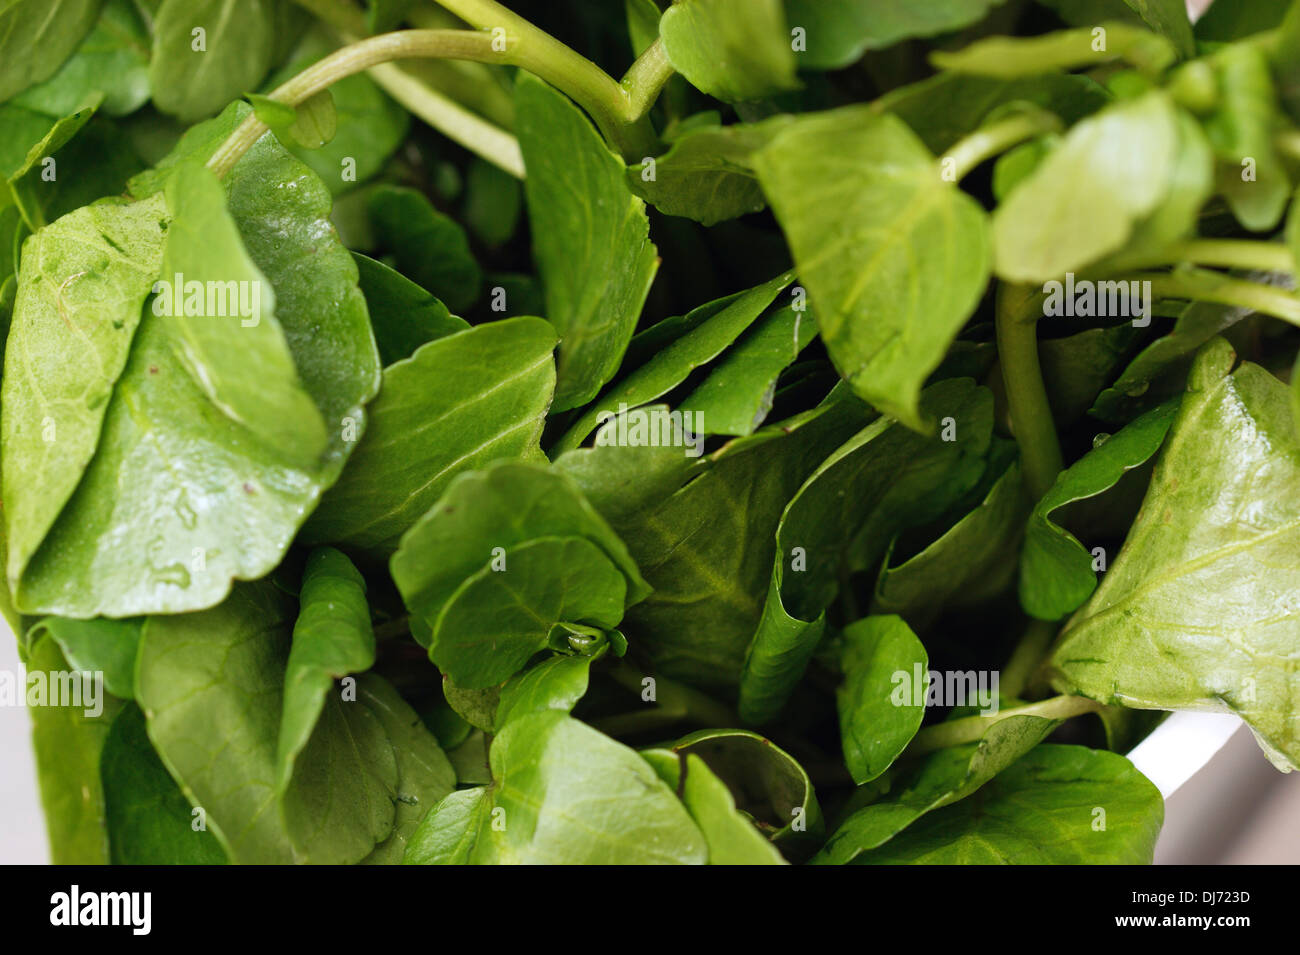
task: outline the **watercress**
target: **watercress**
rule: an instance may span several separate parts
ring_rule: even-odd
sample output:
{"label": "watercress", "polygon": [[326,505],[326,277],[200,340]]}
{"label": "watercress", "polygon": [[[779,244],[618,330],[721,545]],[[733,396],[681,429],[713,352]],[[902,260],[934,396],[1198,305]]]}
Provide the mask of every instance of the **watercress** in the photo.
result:
{"label": "watercress", "polygon": [[1194,27],[1179,0],[627,0],[626,4],[284,0],[21,0],[0,5],[1,607],[18,641],[53,860],[84,863],[577,864],[1149,863],[1164,803],[1125,754],[1169,711],[1217,709],[1241,715],[1280,770],[1300,766],[1300,603],[1300,338],[1295,276],[1300,247],[1300,2],[1218,4]]}

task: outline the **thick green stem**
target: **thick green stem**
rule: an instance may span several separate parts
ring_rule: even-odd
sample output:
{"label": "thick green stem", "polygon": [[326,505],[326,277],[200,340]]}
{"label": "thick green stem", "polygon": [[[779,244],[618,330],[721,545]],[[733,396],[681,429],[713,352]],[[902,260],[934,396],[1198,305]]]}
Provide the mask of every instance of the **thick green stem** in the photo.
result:
{"label": "thick green stem", "polygon": [[[271,98],[295,106],[341,79],[362,71],[380,68],[398,59],[438,57],[497,62],[500,57],[490,36],[476,31],[448,30],[409,30],[371,37],[346,46],[305,69],[272,92]],[[461,139],[474,142],[480,152],[492,151],[493,159],[509,171],[522,175],[522,162],[515,139],[447,100],[442,100],[440,116],[446,126],[457,128]],[[226,174],[267,128],[254,114],[250,114],[207,163],[219,177]],[[435,105],[441,98],[419,83],[419,91],[407,90],[407,107]],[[380,76],[391,85],[402,82],[395,72],[380,70]]]}
{"label": "thick green stem", "polygon": [[1031,138],[1060,128],[1060,119],[1045,111],[1019,112],[977,130],[958,141],[940,160],[941,173],[948,172],[946,178],[959,181],[980,164]]}
{"label": "thick green stem", "polygon": [[630,115],[639,120],[647,113],[674,72],[660,39],[656,39],[631,66],[621,81],[621,85],[630,98]]}
{"label": "thick green stem", "polygon": [[1031,619],[1006,666],[1002,670],[999,682],[999,693],[1008,698],[1021,697],[1031,678],[1041,664],[1048,648],[1058,628],[1058,623]]}
{"label": "thick green stem", "polygon": [[1036,322],[1041,310],[1041,298],[1032,288],[1002,283],[997,292],[996,331],[999,360],[1003,377],[1012,431],[1019,446],[1026,489],[1034,501],[1039,500],[1052,485],[1063,466],[1062,454],[1044,384],[1039,361]]}
{"label": "thick green stem", "polygon": [[1094,700],[1077,696],[1058,696],[1043,701],[1001,711],[992,715],[966,717],[933,725],[918,732],[904,753],[905,757],[917,756],[938,750],[975,742],[981,739],[992,724],[1014,717],[1028,715],[1051,719],[1065,719],[1102,710],[1104,705]]}

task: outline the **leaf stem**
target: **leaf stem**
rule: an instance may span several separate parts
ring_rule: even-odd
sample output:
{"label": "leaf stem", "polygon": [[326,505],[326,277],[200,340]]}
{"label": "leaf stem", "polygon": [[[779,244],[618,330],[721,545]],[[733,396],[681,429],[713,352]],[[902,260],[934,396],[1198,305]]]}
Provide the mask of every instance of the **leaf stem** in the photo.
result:
{"label": "leaf stem", "polygon": [[904,756],[911,757],[980,740],[993,724],[1012,717],[1029,715],[1050,719],[1064,719],[1100,711],[1105,705],[1087,697],[1063,695],[1038,702],[1000,711],[994,714],[966,717],[932,725],[919,731],[905,750]]}
{"label": "leaf stem", "polygon": [[1035,136],[1060,128],[1060,119],[1045,111],[1029,111],[1017,113],[974,131],[961,139],[941,157],[941,164],[952,161],[955,181],[959,181],[980,164]]}
{"label": "leaf stem", "polygon": [[1152,297],[1192,300],[1245,308],[1281,319],[1300,327],[1300,297],[1288,290],[1203,269],[1183,269],[1167,273],[1135,273],[1120,277],[1120,281],[1150,281]]}
{"label": "leaf stem", "polygon": [[1256,240],[1234,239],[1202,239],[1198,238],[1177,243],[1162,249],[1157,254],[1125,261],[1134,268],[1147,268],[1170,265],[1191,264],[1263,272],[1294,274],[1296,263],[1291,250],[1282,243]]}
{"label": "leaf stem", "polygon": [[[305,69],[272,92],[271,98],[295,106],[343,78],[405,58],[437,57],[499,62],[502,56],[486,33],[462,30],[407,30],[375,36],[347,45]],[[409,99],[430,110],[440,109],[439,116],[449,125],[458,129],[463,140],[470,140],[492,156],[504,168],[522,177],[523,165],[515,139],[420,84],[420,93],[405,89]],[[213,155],[207,164],[220,177],[227,173],[268,127],[251,113]],[[390,85],[398,78],[391,73],[380,72]]]}
{"label": "leaf stem", "polygon": [[630,115],[638,119],[647,113],[675,71],[668,59],[661,39],[656,39],[635,61],[624,76],[620,84],[629,97]]}
{"label": "leaf stem", "polygon": [[1019,445],[1026,488],[1034,501],[1039,500],[1050,488],[1063,467],[1063,458],[1044,384],[1039,360],[1036,319],[1041,312],[1041,296],[1030,287],[1003,283],[998,287],[995,322],[998,353],[1006,393],[1012,432]]}
{"label": "leaf stem", "polygon": [[[593,63],[530,22],[494,0],[436,0],[439,4],[474,27],[491,32],[495,43],[504,38],[509,48],[508,63],[526,69],[568,94],[590,114],[606,139],[628,159],[646,154],[658,139],[644,117],[649,105],[640,105],[648,96],[651,103],[658,91],[631,90],[618,82]],[[649,82],[658,76],[657,70],[646,77]]]}
{"label": "leaf stem", "polygon": [[1028,624],[1009,660],[1002,670],[999,683],[999,693],[1009,698],[1021,697],[1031,678],[1040,665],[1059,625],[1055,622],[1031,619]]}

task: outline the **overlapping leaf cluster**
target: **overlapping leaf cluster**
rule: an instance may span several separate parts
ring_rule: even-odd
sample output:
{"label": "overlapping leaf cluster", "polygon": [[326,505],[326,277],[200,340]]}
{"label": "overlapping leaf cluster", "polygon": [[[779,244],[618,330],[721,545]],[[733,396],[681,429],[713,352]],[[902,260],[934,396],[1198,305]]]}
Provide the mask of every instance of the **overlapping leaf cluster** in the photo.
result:
{"label": "overlapping leaf cluster", "polygon": [[[276,87],[358,34],[474,23],[473,4],[339,3],[333,15],[280,0],[20,0],[0,5],[0,446],[6,610],[29,672],[98,671],[107,694],[103,709],[33,708],[43,797],[55,861],[139,863],[838,863],[1150,861],[1163,814],[1161,796],[1122,754],[1153,724],[1141,712],[1215,708],[1240,714],[1280,769],[1300,766],[1300,391],[1288,384],[1300,337],[1294,261],[1300,253],[1300,4],[1223,2],[1193,29],[1179,0],[1007,3],[996,0],[630,0],[624,5],[518,4],[544,28],[584,22],[591,69],[635,66],[615,97],[637,99],[636,77],[660,71],[648,117],[594,109],[590,84],[492,62],[435,61],[345,78],[293,104]],[[1065,278],[1151,284],[1149,313],[1048,318],[1042,292]],[[997,714],[950,700],[926,707],[925,672],[1002,673]],[[489,124],[501,138],[437,137],[410,116]],[[535,28],[502,10],[520,48]],[[223,159],[255,118],[269,128]]]}

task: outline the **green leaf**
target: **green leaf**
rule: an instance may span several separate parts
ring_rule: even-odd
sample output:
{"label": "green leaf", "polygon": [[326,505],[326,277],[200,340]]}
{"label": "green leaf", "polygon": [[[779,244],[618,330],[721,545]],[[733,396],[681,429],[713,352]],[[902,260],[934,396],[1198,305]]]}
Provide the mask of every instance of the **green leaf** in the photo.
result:
{"label": "green leaf", "polygon": [[[465,580],[492,562],[494,547],[506,552],[512,547],[542,538],[585,538],[598,546],[628,581],[629,600],[639,601],[649,592],[625,546],[565,473],[539,465],[503,461],[487,468],[460,475],[403,540],[391,563],[393,577],[411,612],[433,622]],[[429,554],[438,554],[436,563],[427,559]]]}
{"label": "green leaf", "polygon": [[1180,58],[1189,59],[1196,55],[1196,43],[1188,13],[1187,0],[1123,0],[1127,5],[1140,15],[1142,19],[1152,30],[1168,39],[1179,53]]}
{"label": "green leaf", "polygon": [[[0,426],[8,543],[8,575],[11,589],[17,592],[19,578],[75,489],[96,450],[109,399],[127,361],[142,306],[161,264],[165,206],[161,198],[135,203],[112,201],[79,209],[41,230],[25,243],[6,354],[6,371],[0,393],[3,416]],[[69,321],[83,331],[70,341],[63,338]]]}
{"label": "green leaf", "polygon": [[437,740],[426,730],[419,717],[388,682],[370,673],[358,678],[358,698],[381,723],[392,745],[398,772],[395,796],[395,816],[391,835],[362,860],[362,864],[397,864],[401,862],[419,824],[439,802],[454,790],[456,783],[455,772]]}
{"label": "green leaf", "polygon": [[275,25],[274,4],[265,0],[162,0],[153,23],[153,41],[148,74],[156,108],[187,123],[212,115],[245,92],[258,87],[272,61]]}
{"label": "green leaf", "polygon": [[165,191],[170,218],[163,250],[161,299],[154,299],[154,314],[167,316],[163,323],[183,366],[208,399],[230,419],[298,465],[309,469],[324,452],[328,443],[325,424],[313,400],[301,384],[287,340],[276,317],[274,288],[245,251],[237,225],[226,206],[226,197],[216,176],[203,166],[185,164],[168,180]]}
{"label": "green leaf", "polygon": [[278,135],[283,142],[288,129],[298,120],[298,112],[292,104],[264,95],[249,93],[246,98],[252,106],[256,118]]}
{"label": "green leaf", "polygon": [[385,369],[380,394],[369,410],[370,424],[341,480],[328,493],[302,534],[305,541],[340,543],[382,558],[394,552],[400,539],[436,501],[457,475],[502,459],[537,457],[538,442],[554,382],[554,331],[541,319],[522,317],[477,326],[424,344],[410,357]]}
{"label": "green leaf", "polygon": [[470,250],[467,236],[459,223],[437,211],[423,194],[411,188],[384,185],[377,188],[369,195],[369,211],[383,247],[391,252],[398,270],[444,302],[455,312],[466,310],[478,299],[482,280],[481,271]]}
{"label": "green leaf", "polygon": [[297,862],[311,864],[353,864],[368,856],[394,832],[398,773],[396,755],[382,723],[369,708],[354,701],[340,701],[336,694],[328,695],[318,723],[296,765],[292,781],[280,795],[280,811]]}
{"label": "green leaf", "polygon": [[662,14],[655,0],[625,0],[625,12],[633,55],[640,56],[659,36],[659,26]]}
{"label": "green leaf", "polygon": [[1108,21],[1098,25],[1028,37],[993,36],[981,39],[958,51],[936,51],[930,54],[930,61],[937,69],[989,77],[1011,79],[1100,66],[1116,59],[1123,59],[1147,75],[1157,76],[1177,61],[1177,52],[1166,38],[1126,22]]}
{"label": "green leaf", "polygon": [[205,809],[207,825],[234,863],[283,863],[293,861],[293,851],[279,813],[276,792],[276,743],[281,712],[282,677],[287,655],[292,603],[270,586],[246,585],[236,588],[222,605],[202,613],[150,618],[145,625],[137,667],[137,698],[146,716],[148,733],[157,753],[192,805]]}
{"label": "green leaf", "polygon": [[277,748],[277,791],[282,794],[290,784],[296,759],[310,739],[336,679],[366,671],[375,663],[375,643],[367,601],[365,581],[346,556],[332,548],[315,548],[307,557],[299,596],[300,610],[292,632],[292,642],[285,670],[282,711]]}
{"label": "green leaf", "polygon": [[331,89],[324,89],[298,104],[296,108],[296,118],[287,131],[295,143],[307,150],[319,149],[332,141],[337,131],[338,119]]}
{"label": "green leaf", "polygon": [[682,757],[699,757],[726,786],[736,800],[738,808],[752,819],[762,832],[789,855],[802,857],[805,847],[817,845],[824,834],[824,823],[817,798],[807,773],[796,760],[766,737],[747,730],[733,729],[708,729],[691,733],[672,744],[671,750]]}
{"label": "green leaf", "polygon": [[659,27],[665,53],[673,67],[701,91],[728,102],[755,100],[799,86],[795,77],[796,61],[780,0],[678,0],[663,15]]}
{"label": "green leaf", "polygon": [[411,838],[402,860],[404,864],[430,865],[441,864],[469,864],[472,860],[485,816],[491,807],[487,798],[488,792],[484,785],[450,793],[426,815]]}
{"label": "green leaf", "polygon": [[842,561],[859,528],[870,524],[880,554],[898,531],[934,518],[979,481],[992,427],[992,395],[967,379],[952,379],[937,383],[921,400],[925,413],[951,419],[954,440],[918,434],[885,417],[873,422],[828,456],[790,499],[776,531],[776,551],[767,604],[748,651],[741,676],[738,711],[746,723],[761,724],[775,718],[798,682],[823,632],[825,611],[837,593]]}
{"label": "green leaf", "polygon": [[1205,120],[1205,129],[1218,160],[1218,186],[1239,222],[1247,229],[1259,232],[1273,230],[1282,219],[1293,190],[1286,166],[1275,149],[1273,139],[1278,122],[1278,97],[1265,53],[1259,47],[1241,43],[1219,50],[1210,60],[1215,68],[1219,92],[1219,108]]}
{"label": "green leaf", "polygon": [[[328,425],[329,448],[310,468],[294,467],[279,450],[249,440],[250,434],[211,404],[173,355],[167,318],[148,313],[132,346],[130,361],[115,388],[92,381],[92,394],[109,408],[94,458],[30,566],[22,570],[23,552],[11,541],[11,567],[23,576],[14,593],[17,604],[31,611],[76,616],[177,612],[210,606],[224,598],[233,578],[257,578],[275,567],[323,488],[334,481],[364,422],[362,407],[378,387],[379,364],[352,258],[337,242],[327,222],[329,194],[315,176],[268,137],[261,139],[229,175],[230,208],[250,257],[274,288],[277,313],[301,381]],[[28,354],[38,347],[56,361],[64,351],[62,314],[50,303],[32,329]],[[62,282],[79,269],[93,273],[111,255],[102,249],[84,265],[60,258],[49,281]],[[160,196],[128,206],[150,231],[161,228]],[[122,348],[126,345],[99,301],[92,330]],[[97,365],[63,372],[71,390],[96,372]],[[27,478],[36,471],[7,442],[4,451]],[[120,542],[128,532],[139,542],[124,553]],[[46,452],[38,428],[28,441]],[[6,399],[5,415],[18,410]],[[58,498],[43,501],[52,512]],[[309,256],[313,270],[300,267]],[[96,228],[94,217],[82,229]]]}
{"label": "green leaf", "polygon": [[892,786],[889,798],[876,801],[858,809],[846,818],[813,860],[814,864],[845,864],[887,843],[928,813],[967,797],[1036,747],[1060,721],[1021,714],[992,722],[979,742],[942,750],[926,758],[918,767]]}
{"label": "green leaf", "polygon": [[656,749],[642,751],[640,755],[651,765],[662,780],[677,793],[703,835],[708,847],[708,862],[712,865],[783,865],[785,861],[780,852],[736,806],[731,792],[700,757],[692,753],[682,754],[667,750]]}
{"label": "green leaf", "polygon": [[705,841],[689,815],[647,763],[633,751],[561,712],[548,712],[515,718],[493,741],[491,758],[494,786],[489,795],[493,810],[500,809],[504,831],[492,829],[489,813],[475,849],[476,862],[595,864],[703,864],[708,857]]}
{"label": "green leaf", "polygon": [[493,732],[496,727],[497,712],[502,688],[500,684],[476,689],[467,689],[459,686],[445,673],[442,679],[442,692],[449,707],[469,725],[488,733]]}
{"label": "green leaf", "polygon": [[748,436],[762,423],[772,408],[778,379],[782,371],[797,359],[800,353],[817,335],[817,325],[811,314],[789,304],[760,319],[737,340],[716,362],[705,379],[681,401],[678,410],[691,413],[697,429],[711,434]]}
{"label": "green leaf", "polygon": [[8,154],[0,159],[0,174],[6,181],[0,185],[0,206],[12,203],[17,206],[27,227],[36,232],[46,224],[44,209],[53,190],[44,178],[52,170],[57,175],[57,163],[51,156],[73,139],[92,117],[102,100],[102,94],[95,92],[90,94],[69,113],[55,118],[47,117],[13,105],[0,106],[0,129],[16,134],[13,145],[3,151]]}
{"label": "green leaf", "polygon": [[871,606],[872,614],[898,614],[916,628],[928,625],[948,605],[968,605],[999,593],[1013,578],[1015,558],[1029,504],[1025,500],[1019,465],[1013,464],[998,477],[978,506],[963,516],[940,537],[900,564],[892,564],[888,557],[881,566]]}
{"label": "green leaf", "polygon": [[1229,375],[1235,357],[1229,344],[1217,339],[1204,347],[1192,369],[1185,395],[1140,512],[1121,551],[1087,605],[1066,625],[1051,661],[1054,684],[1100,700],[1137,708],[1229,710],[1242,716],[1272,760],[1282,768],[1300,766],[1300,724],[1289,702],[1297,692],[1295,669],[1288,662],[1297,635],[1297,614],[1290,596],[1298,585],[1291,555],[1300,534],[1300,445],[1287,387],[1257,365],[1245,364]]}
{"label": "green leaf", "polygon": [[[279,741],[286,691],[285,680],[293,604],[272,585],[240,585],[221,606],[192,615],[151,617],[146,623],[137,666],[137,696],[148,722],[148,733],[161,759],[192,805],[204,808],[209,827],[234,863],[352,863],[363,859],[393,833],[400,771],[384,718],[362,699],[348,700],[328,691],[319,719],[294,764],[292,779],[286,789],[280,780]],[[319,580],[327,592],[340,586],[332,580]]]}
{"label": "green leaf", "polygon": [[767,308],[793,280],[793,273],[785,273],[763,284],[698,307],[681,320],[686,331],[640,366],[605,391],[556,444],[553,453],[559,453],[579,446],[604,418],[641,406],[667,393],[687,379],[694,370],[711,361],[729,347]]}
{"label": "green leaf", "polygon": [[870,616],[845,627],[842,660],[844,682],[837,691],[837,704],[845,762],[856,785],[862,785],[883,773],[901,753],[919,728],[926,709],[925,698],[900,702],[896,697],[897,673],[911,680],[913,672],[925,673],[928,669],[928,659],[925,649],[905,622],[898,616]]}
{"label": "green leaf", "polygon": [[570,473],[623,540],[655,592],[629,610],[622,627],[630,642],[650,655],[660,673],[701,687],[734,687],[763,610],[761,598],[772,575],[775,531],[787,502],[821,460],[861,427],[870,414],[858,403],[849,398],[762,429],[749,438],[737,439],[705,459],[687,459],[678,447],[617,446],[609,443],[563,455],[557,466]]}
{"label": "green leaf", "polygon": [[590,669],[594,657],[585,655],[573,656],[557,655],[512,677],[502,690],[495,722],[503,727],[512,719],[540,712],[555,710],[569,713],[587,691]]}
{"label": "green leaf", "polygon": [[226,858],[220,845],[200,820],[154,751],[147,735],[144,715],[136,705],[128,703],[115,718],[104,742],[100,764],[111,859],[114,865],[202,865],[225,864]]}
{"label": "green leaf", "polygon": [[[1155,211],[1167,194],[1176,165],[1179,140],[1178,114],[1166,94],[1156,91],[1134,100],[1118,102],[1074,126],[1055,150],[1009,194],[992,216],[993,250],[997,274],[1010,281],[1042,283],[1087,266],[1124,247],[1140,223]],[[1114,148],[1116,141],[1128,144],[1122,151]]]}
{"label": "green leaf", "polygon": [[1218,42],[1231,42],[1279,26],[1293,6],[1289,1],[1279,3],[1274,0],[1237,0],[1237,2],[1214,4],[1196,21],[1194,28],[1196,38],[1203,41]]}
{"label": "green leaf", "polygon": [[360,286],[365,297],[381,361],[384,367],[409,358],[424,344],[469,328],[468,323],[452,315],[443,303],[418,285],[387,266],[357,252],[352,252],[358,268]]}
{"label": "green leaf", "polygon": [[110,115],[119,116],[134,112],[149,99],[149,36],[140,15],[131,0],[105,0],[100,17],[69,59],[47,80],[29,88],[13,100],[16,104],[50,115],[61,115],[72,111],[92,93],[103,93],[102,109]]}
{"label": "green leaf", "polygon": [[[45,688],[42,705],[29,706],[37,774],[53,864],[91,865],[108,864],[109,854],[103,791],[100,779],[101,753],[111,724],[122,704],[114,697],[101,695],[99,708],[82,690],[82,705],[49,705],[54,681],[76,693],[77,678],[68,679],[69,667],[56,642],[46,636],[33,644],[26,663],[29,682],[36,674]],[[30,681],[25,687],[28,704],[32,702]]]}
{"label": "green leaf", "polygon": [[502,462],[483,470],[467,473],[454,480],[434,507],[409,531],[391,562],[392,575],[410,611],[433,628],[430,656],[461,688],[474,689],[502,682],[547,644],[552,627],[563,622],[588,623],[607,629],[619,623],[625,604],[641,600],[650,591],[623,544],[564,474],[538,465]]}
{"label": "green leaf", "polygon": [[790,27],[805,29],[807,49],[797,55],[800,68],[831,69],[847,66],[859,58],[864,51],[884,48],[911,37],[928,37],[957,30],[982,20],[993,7],[1000,6],[1003,0],[928,0],[923,4],[907,0],[881,0],[868,4],[847,0],[785,0]]}
{"label": "green leaf", "polygon": [[857,857],[856,864],[1150,864],[1165,811],[1160,792],[1121,755],[1083,747],[1047,744],[1034,749],[983,787],[979,795],[928,815],[880,848]]}
{"label": "green leaf", "polygon": [[101,0],[9,0],[0,10],[0,102],[7,101],[22,91],[55,75],[93,26],[100,12]]}
{"label": "green leaf", "polygon": [[1300,7],[1292,3],[1286,11],[1278,30],[1277,38],[1271,53],[1271,63],[1281,103],[1293,119],[1300,116]]}
{"label": "green leaf", "polygon": [[703,864],[707,859],[707,845],[696,824],[651,767],[635,752],[561,712],[553,710],[517,716],[494,739],[491,750],[492,785],[486,789],[466,790],[450,795],[425,819],[407,851],[406,862],[422,864]]}
{"label": "green leaf", "polygon": [[1044,620],[1060,620],[1083,604],[1097,586],[1093,554],[1070,533],[1052,521],[1052,512],[1072,502],[1094,497],[1113,487],[1127,471],[1142,465],[1158,452],[1178,410],[1177,401],[1166,403],[1147,413],[1110,437],[1064,471],[1034,509],[1028,523],[1020,565],[1019,595],[1021,604],[1029,615]]}
{"label": "green leaf", "polygon": [[766,202],[750,162],[752,154],[770,141],[777,132],[793,121],[791,116],[778,115],[757,123],[742,123],[724,127],[710,126],[688,130],[675,137],[665,154],[628,167],[627,177],[633,191],[666,214],[691,218],[707,226],[762,210]]}
{"label": "green leaf", "polygon": [[137,652],[141,634],[141,622],[137,620],[113,620],[104,618],[84,620],[45,616],[25,636],[28,646],[33,646],[46,634],[57,643],[68,663],[73,669],[101,673],[106,690],[121,700],[134,699],[134,675]]}
{"label": "green leaf", "polygon": [[622,619],[627,587],[626,578],[600,547],[583,537],[539,537],[506,549],[497,567],[491,560],[461,584],[432,623],[434,629],[429,658],[463,688],[480,688],[499,683],[523,667],[534,654],[547,647],[552,629],[568,620],[610,630]]}
{"label": "green leaf", "polygon": [[522,207],[522,187],[511,174],[476,156],[471,162],[468,171],[463,216],[468,227],[480,241],[491,247],[497,247],[507,242],[516,233]]}
{"label": "green leaf", "polygon": [[755,168],[793,251],[799,275],[807,285],[826,347],[842,376],[870,403],[914,428],[925,428],[917,407],[921,387],[983,295],[988,278],[989,246],[985,215],[975,201],[941,178],[934,158],[902,121],[891,115],[877,115],[869,106],[854,106],[799,118],[753,157]]}
{"label": "green leaf", "polygon": [[588,403],[617,371],[658,267],[657,251],[648,238],[648,223],[643,202],[632,194],[625,179],[623,163],[610,150],[576,106],[542,82],[521,71],[516,87],[517,133],[529,173],[524,184],[535,258],[545,288],[547,316],[561,337],[554,411],[562,411]]}

